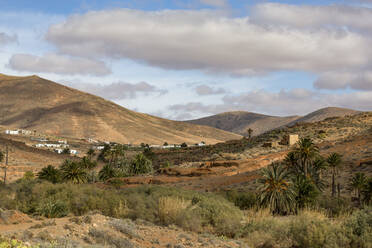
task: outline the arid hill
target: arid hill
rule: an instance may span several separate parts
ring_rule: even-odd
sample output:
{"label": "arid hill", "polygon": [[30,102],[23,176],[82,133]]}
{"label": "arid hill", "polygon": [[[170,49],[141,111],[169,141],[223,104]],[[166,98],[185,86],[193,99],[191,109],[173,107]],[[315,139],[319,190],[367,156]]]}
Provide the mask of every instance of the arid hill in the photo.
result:
{"label": "arid hill", "polygon": [[311,122],[315,122],[324,120],[328,118],[335,117],[343,117],[349,115],[354,115],[360,113],[360,111],[358,111],[350,109],[333,107],[326,107],[328,108],[323,108],[308,114],[303,117],[299,118],[294,121],[294,123],[303,122],[307,123]]}
{"label": "arid hill", "polygon": [[327,107],[329,108],[324,108],[311,113],[305,116],[290,116],[284,117],[264,115],[255,113],[241,111],[227,112],[199,119],[187,121],[189,123],[208,126],[247,136],[247,131],[250,127],[253,131],[253,135],[258,135],[276,128],[289,125],[292,125],[299,122],[314,122],[323,120],[330,117],[342,117],[348,115],[353,115],[360,112],[354,110],[334,107]]}
{"label": "arid hill", "polygon": [[201,125],[209,126],[232,132],[243,135],[247,135],[247,131],[250,127],[253,131],[253,135],[258,135],[265,132],[276,128],[282,126],[286,125],[298,119],[298,116],[283,117],[271,116],[249,112],[239,111],[234,111],[232,112],[227,112],[199,119],[187,121],[189,123]]}
{"label": "arid hill", "polygon": [[76,90],[36,76],[22,77],[7,76],[0,74],[0,126],[27,129],[51,135],[80,138],[92,138],[104,141],[138,144],[142,142],[151,144],[176,143],[194,143],[204,141],[210,144],[223,141],[240,138],[240,136],[235,134],[209,127],[195,125],[183,122],[172,121],[132,111],[99,97]]}

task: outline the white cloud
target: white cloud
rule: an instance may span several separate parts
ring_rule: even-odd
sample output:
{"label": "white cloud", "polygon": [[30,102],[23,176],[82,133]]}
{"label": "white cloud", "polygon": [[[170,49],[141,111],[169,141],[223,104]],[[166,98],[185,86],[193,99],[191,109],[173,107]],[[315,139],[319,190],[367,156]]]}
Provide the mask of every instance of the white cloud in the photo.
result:
{"label": "white cloud", "polygon": [[72,75],[79,74],[93,75],[98,76],[102,76],[110,74],[111,72],[103,62],[85,58],[79,58],[50,53],[43,56],[38,56],[26,54],[15,54],[10,58],[8,66],[12,69],[18,71],[23,71],[39,73],[41,72]]}
{"label": "white cloud", "polygon": [[372,19],[372,8],[358,7],[342,5],[324,5],[320,6],[310,5],[293,5],[277,3],[263,3],[255,6],[252,11],[252,18],[255,22],[278,25],[287,25],[299,28],[309,28],[332,27],[354,29],[368,31],[372,31],[372,21],[368,21]]}
{"label": "white cloud", "polygon": [[146,82],[133,83],[121,82],[117,82],[109,84],[103,85],[105,84],[100,84],[77,82],[66,82],[62,82],[64,85],[81,90],[82,91],[90,93],[95,95],[100,96],[106,99],[112,100],[135,99],[138,94],[152,94],[156,93],[160,95],[167,93],[167,91],[156,87]]}
{"label": "white cloud", "polygon": [[3,32],[0,32],[0,45],[4,45],[9,43],[13,43],[18,41],[18,39],[16,35],[9,35]]}
{"label": "white cloud", "polygon": [[341,89],[350,88],[358,90],[372,90],[372,71],[364,71],[356,72],[358,71],[348,72],[344,72],[334,71],[332,72],[328,72],[320,74],[319,78],[314,82],[314,86],[319,89]]}
{"label": "white cloud", "polygon": [[222,94],[226,93],[226,90],[222,88],[213,88],[207,85],[200,85],[195,88],[196,93],[201,96],[208,95],[215,95]]}
{"label": "white cloud", "polygon": [[228,5],[228,1],[226,0],[200,0],[200,1],[202,4],[216,7],[224,7]]}
{"label": "white cloud", "polygon": [[305,30],[288,27],[263,25],[251,22],[248,17],[244,18],[233,18],[222,16],[212,11],[191,10],[187,11],[180,10],[146,11],[123,9],[92,12],[81,15],[75,15],[69,18],[63,23],[51,26],[47,35],[47,39],[54,44],[61,52],[73,55],[103,58],[131,59],[167,69],[196,69],[211,72],[221,72],[233,74],[244,75],[281,70],[294,70],[316,72],[321,72],[333,70],[359,68],[371,61],[372,53],[370,49],[371,40],[363,34],[346,30],[332,29]]}

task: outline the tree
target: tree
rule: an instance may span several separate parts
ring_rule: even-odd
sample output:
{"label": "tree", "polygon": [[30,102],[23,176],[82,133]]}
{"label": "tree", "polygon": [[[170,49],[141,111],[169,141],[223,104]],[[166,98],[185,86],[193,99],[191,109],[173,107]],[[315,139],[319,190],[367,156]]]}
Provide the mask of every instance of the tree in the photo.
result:
{"label": "tree", "polygon": [[298,159],[299,165],[305,176],[306,178],[308,175],[308,168],[319,154],[319,149],[318,149],[310,138],[301,138],[298,143],[298,145],[295,149],[294,152]]}
{"label": "tree", "polygon": [[361,204],[361,194],[367,185],[367,178],[364,173],[358,172],[351,178],[350,185],[352,188],[353,189],[356,191],[359,204]]}
{"label": "tree", "polygon": [[273,163],[266,168],[262,169],[262,177],[259,181],[260,185],[259,189],[260,193],[259,199],[262,206],[269,206],[269,207],[273,214],[288,214],[294,211],[295,201],[295,192],[292,186],[290,179],[290,175],[283,165],[279,163]]}
{"label": "tree", "polygon": [[296,193],[296,197],[297,207],[301,209],[305,207],[314,202],[316,198],[319,194],[319,191],[315,184],[312,182],[310,178],[306,178],[302,175],[298,175],[294,180],[293,182]]}
{"label": "tree", "polygon": [[129,173],[133,175],[144,174],[149,173],[153,171],[152,163],[144,154],[140,153],[141,154],[137,154],[133,161],[132,161],[129,169]]}
{"label": "tree", "polygon": [[86,171],[85,168],[82,167],[80,163],[76,163],[76,162],[70,160],[66,160],[62,165],[61,168],[62,176],[63,180],[72,182],[73,183],[77,184],[84,183],[86,182],[88,178],[86,177],[88,176]]}
{"label": "tree", "polygon": [[184,141],[181,145],[182,149],[183,148],[189,147],[188,146]]}
{"label": "tree", "polygon": [[111,178],[117,177],[117,170],[112,166],[108,164],[107,164],[100,170],[98,176],[101,181],[105,181]]}
{"label": "tree", "polygon": [[68,148],[64,148],[62,152],[62,154],[70,154],[70,149]]}
{"label": "tree", "polygon": [[247,130],[249,140],[252,136],[253,131],[250,127],[248,130],[247,128]]}
{"label": "tree", "polygon": [[166,142],[164,142],[163,146],[167,146],[170,145]]}
{"label": "tree", "polygon": [[39,179],[46,180],[53,183],[53,184],[57,183],[61,181],[61,175],[60,171],[53,166],[52,165],[48,165],[47,167],[42,168],[42,169],[37,175],[37,176]]}
{"label": "tree", "polygon": [[342,161],[342,157],[340,154],[336,153],[332,153],[327,157],[327,161],[328,165],[331,169],[332,177],[332,197],[334,197],[336,193],[336,180],[335,178],[338,173],[340,165],[341,165]]}
{"label": "tree", "polygon": [[84,156],[80,161],[80,166],[86,169],[89,169],[90,170],[96,167],[97,165],[96,161],[90,161],[92,160],[88,157]]}
{"label": "tree", "polygon": [[111,146],[109,144],[105,144],[103,148],[98,156],[97,160],[105,162],[107,162],[107,157],[109,150],[110,152]]}
{"label": "tree", "polygon": [[87,155],[90,160],[95,154],[95,150],[92,148],[91,148],[87,151]]}

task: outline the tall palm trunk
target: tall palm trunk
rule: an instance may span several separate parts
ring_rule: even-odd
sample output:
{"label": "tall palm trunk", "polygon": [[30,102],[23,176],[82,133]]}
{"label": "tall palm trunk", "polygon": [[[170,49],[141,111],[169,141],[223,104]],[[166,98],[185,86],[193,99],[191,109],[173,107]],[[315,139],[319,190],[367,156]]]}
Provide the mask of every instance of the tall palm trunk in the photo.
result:
{"label": "tall palm trunk", "polygon": [[333,170],[332,175],[332,197],[334,197],[336,192],[335,183],[335,174]]}

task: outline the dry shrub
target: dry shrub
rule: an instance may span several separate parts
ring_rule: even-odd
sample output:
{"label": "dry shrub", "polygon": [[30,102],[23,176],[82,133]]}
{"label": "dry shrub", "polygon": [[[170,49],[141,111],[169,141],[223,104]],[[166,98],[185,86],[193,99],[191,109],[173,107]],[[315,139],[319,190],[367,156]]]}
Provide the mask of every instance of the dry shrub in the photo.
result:
{"label": "dry shrub", "polygon": [[189,206],[191,202],[178,197],[160,197],[158,200],[158,215],[161,223],[164,224],[168,224],[175,223],[181,213]]}

